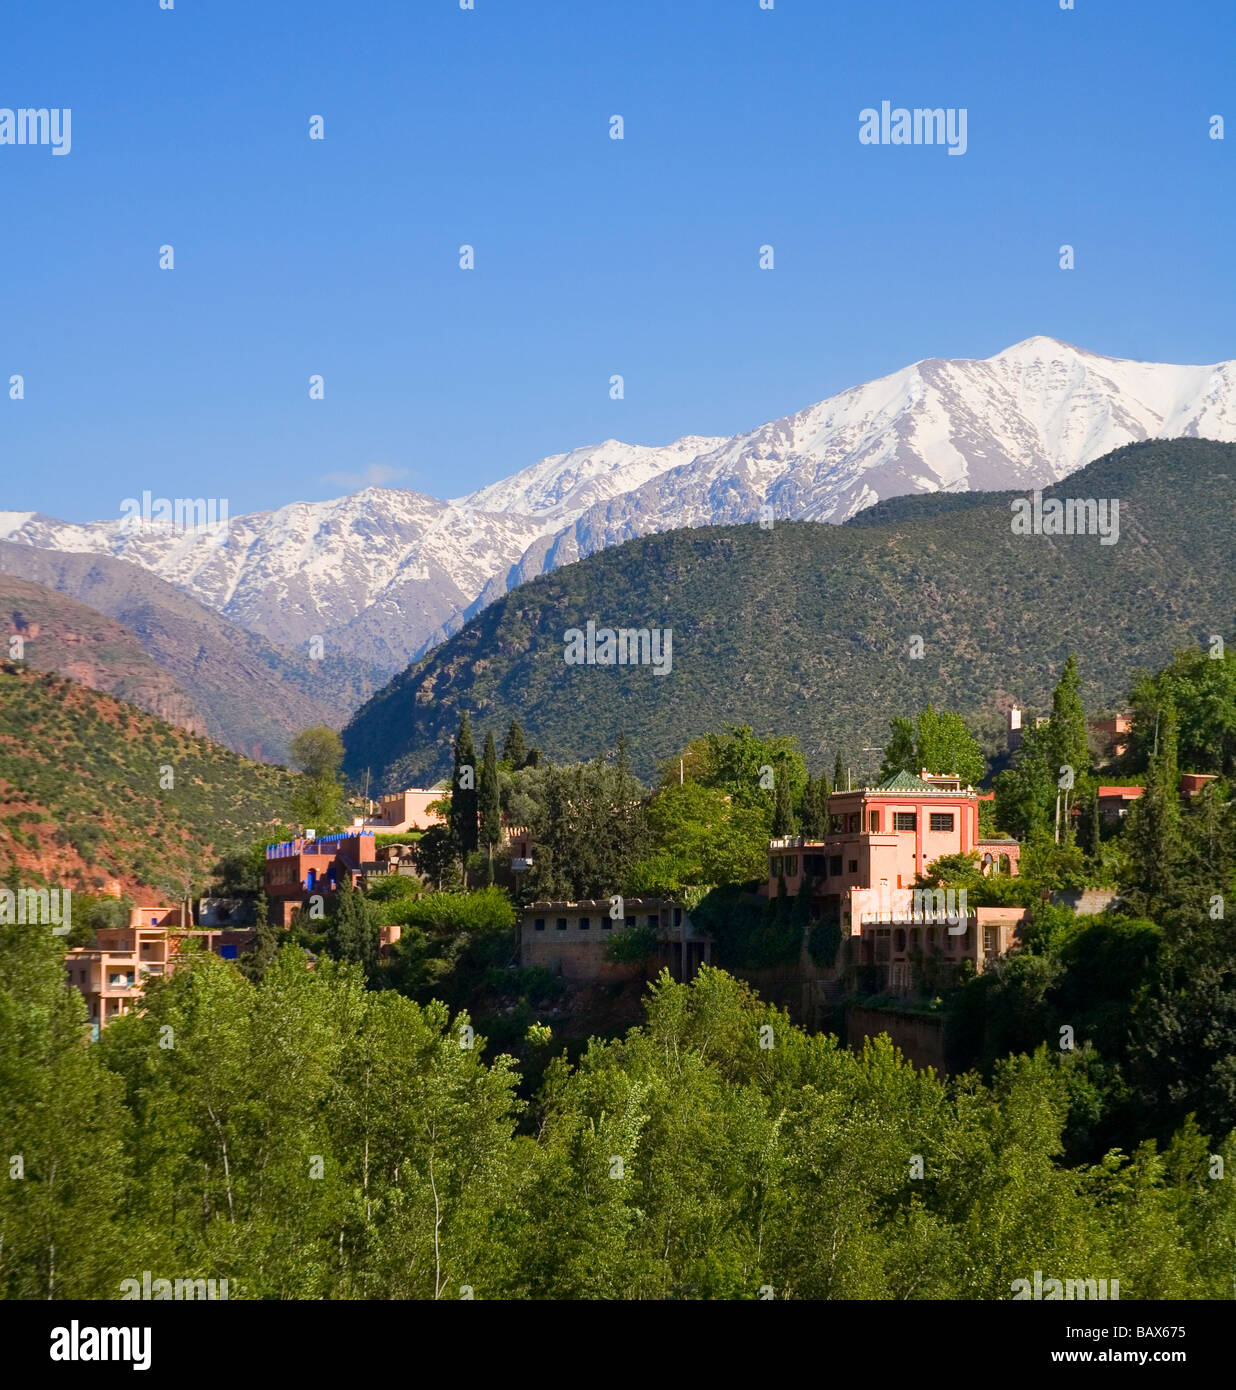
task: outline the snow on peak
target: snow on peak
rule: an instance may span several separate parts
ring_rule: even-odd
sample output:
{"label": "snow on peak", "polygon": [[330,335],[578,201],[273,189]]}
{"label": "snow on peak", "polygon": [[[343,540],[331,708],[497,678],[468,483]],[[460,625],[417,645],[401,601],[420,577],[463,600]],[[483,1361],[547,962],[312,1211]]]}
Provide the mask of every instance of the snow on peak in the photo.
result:
{"label": "snow on peak", "polygon": [[232,518],[225,533],[204,538],[153,530],[129,531],[116,519],[77,526],[24,510],[0,512],[0,538],[51,550],[107,553],[149,570],[242,625],[290,648],[322,635],[328,647],[394,670],[515,583],[631,537],[669,529],[756,520],[769,505],[776,517],[841,522],[875,500],[921,491],[1028,488],[1052,483],[1117,447],[1141,439],[1187,436],[1236,441],[1236,362],[1190,366],[1113,359],[1037,334],[984,359],[926,359],[730,438],[687,435],[661,447],[608,440],[549,456],[466,496],[445,502],[411,490],[372,485],[328,501],[303,502]]}

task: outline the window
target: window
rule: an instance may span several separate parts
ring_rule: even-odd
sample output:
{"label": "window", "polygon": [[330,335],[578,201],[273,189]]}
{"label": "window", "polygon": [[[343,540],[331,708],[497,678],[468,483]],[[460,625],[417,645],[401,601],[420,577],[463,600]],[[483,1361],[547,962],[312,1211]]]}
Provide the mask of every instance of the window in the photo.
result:
{"label": "window", "polygon": [[880,829],[880,814],[878,809],[869,812],[869,830],[873,833],[878,833]]}
{"label": "window", "polygon": [[898,928],[895,934],[895,949],[898,954],[904,953],[906,948],[906,931],[902,928]]}
{"label": "window", "polygon": [[893,816],[893,831],[915,831],[917,823],[916,812],[894,811]]}
{"label": "window", "polygon": [[848,872],[855,875],[858,871],[858,860],[854,859],[848,860]]}
{"label": "window", "polygon": [[857,832],[860,827],[860,813],[856,812],[848,815],[846,819],[847,822],[846,827],[847,832]]}
{"label": "window", "polygon": [[583,931],[590,930],[590,918],[585,916],[580,918],[578,924],[580,930]]}
{"label": "window", "polygon": [[534,920],[534,930],[539,931],[544,931],[546,923],[544,918],[538,918]]}
{"label": "window", "polygon": [[633,916],[627,916],[624,920],[624,925],[628,928],[635,928],[637,925],[637,919]]}
{"label": "window", "polygon": [[835,875],[842,873],[842,855],[830,856],[829,863],[829,873]]}
{"label": "window", "polygon": [[682,909],[679,907],[675,907],[673,911],[674,913],[674,926],[680,926],[682,922]]}
{"label": "window", "polygon": [[931,831],[940,832],[952,832],[954,828],[954,815],[950,813],[931,813],[929,819],[929,826]]}
{"label": "window", "polygon": [[928,950],[934,951],[937,945],[936,928],[933,926],[927,929],[927,936],[926,938]]}
{"label": "window", "polygon": [[797,875],[798,871],[798,856],[794,855],[785,857],[785,873],[787,877],[793,877]]}
{"label": "window", "polygon": [[613,925],[613,920],[606,916],[604,916],[600,919],[601,923],[601,928],[604,930],[611,930]]}
{"label": "window", "polygon": [[655,914],[650,914],[647,919],[647,925],[652,928],[659,926],[659,917]]}
{"label": "window", "polygon": [[567,919],[564,917],[556,919],[556,928],[561,931],[567,929],[568,923]]}
{"label": "window", "polygon": [[770,862],[770,877],[777,877],[781,875],[783,866],[783,859],[779,856],[773,856]]}

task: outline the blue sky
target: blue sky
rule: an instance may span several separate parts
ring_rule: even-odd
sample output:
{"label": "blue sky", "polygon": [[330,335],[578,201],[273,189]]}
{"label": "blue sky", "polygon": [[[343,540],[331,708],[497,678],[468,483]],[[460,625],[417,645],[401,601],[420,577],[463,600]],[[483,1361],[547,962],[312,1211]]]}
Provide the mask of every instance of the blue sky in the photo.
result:
{"label": "blue sky", "polygon": [[[985,356],[1039,332],[1112,356],[1203,363],[1235,357],[1236,7],[1227,0],[1075,0],[958,0],[946,5],[737,0],[500,0],[345,3],[159,0],[42,0],[6,10],[0,56],[0,107],[71,107],[72,151],[0,145],[0,509],[36,509],[74,521],[115,516],[127,495],[226,496],[232,514],[351,491],[344,478],[390,469],[393,485],[454,497],[555,452],[613,437],[644,444],[747,429],[924,356]],[[881,103],[967,109],[968,151],[860,145],[859,111]],[[1207,138],[1215,112],[1232,128],[1223,143]],[[1059,270],[1057,247],[1075,245],[1077,269]],[[475,246],[476,270],[458,269],[460,244]],[[175,246],[175,270],[158,270],[158,247]],[[758,270],[758,247],[775,247],[775,270]],[[7,399],[11,374],[25,377],[25,400]],[[325,400],[308,399],[312,373],[325,376]],[[309,141],[309,118],[325,117],[326,139]],[[608,138],[612,114],[624,116],[625,140]],[[624,375],[625,400],[610,399],[611,374]]]}

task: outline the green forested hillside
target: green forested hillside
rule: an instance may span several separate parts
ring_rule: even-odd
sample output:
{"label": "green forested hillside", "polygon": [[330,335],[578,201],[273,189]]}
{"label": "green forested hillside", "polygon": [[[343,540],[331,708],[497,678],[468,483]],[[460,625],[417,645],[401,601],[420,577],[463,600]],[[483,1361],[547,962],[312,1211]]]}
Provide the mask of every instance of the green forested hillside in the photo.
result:
{"label": "green forested hillside", "polygon": [[[1104,546],[1097,536],[1013,535],[1009,493],[899,499],[855,525],[784,523],[684,530],[635,540],[523,585],[483,612],[364,705],[344,731],[348,770],[386,788],[429,784],[450,768],[449,741],[465,708],[480,727],[502,728],[516,716],[530,739],[562,759],[591,757],[626,733],[635,771],[645,774],[695,734],[730,722],[749,724],[759,733],[794,734],[817,766],[839,748],[855,771],[874,772],[892,715],[932,702],[965,714],[973,726],[994,738],[1010,702],[1042,711],[1070,650],[1078,651],[1087,707],[1095,711],[1123,703],[1133,668],[1160,666],[1177,650],[1217,634],[1236,641],[1236,445],[1179,439],[1129,446],[1098,460],[1049,491],[1048,496],[1120,499],[1120,540]],[[566,666],[563,634],[592,618],[598,626],[672,628],[673,671],[661,678],[648,667]],[[910,657],[914,636],[924,639],[921,660]]]}

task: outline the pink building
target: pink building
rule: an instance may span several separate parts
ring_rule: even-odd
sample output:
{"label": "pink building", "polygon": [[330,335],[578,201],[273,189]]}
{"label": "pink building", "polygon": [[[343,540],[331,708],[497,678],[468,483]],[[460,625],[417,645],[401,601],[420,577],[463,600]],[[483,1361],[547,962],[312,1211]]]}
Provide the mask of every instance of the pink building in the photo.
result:
{"label": "pink building", "polygon": [[378,801],[375,814],[364,822],[365,826],[380,833],[402,833],[415,830],[423,830],[442,822],[442,816],[430,806],[449,794],[443,790],[411,788],[404,791],[384,796]]}
{"label": "pink building", "polygon": [[984,874],[1017,874],[1020,846],[1012,839],[983,838],[978,828],[981,795],[955,777],[929,774],[916,777],[903,771],[878,786],[833,793],[829,800],[830,832],[824,839],[775,839],[769,846],[769,876],[763,892],[773,897],[783,879],[787,895],[797,896],[805,877],[811,879],[811,919],[836,925],[845,948],[838,956],[839,967],[862,964],[905,967],[882,972],[882,987],[905,993],[913,987],[913,961],[937,954],[946,963],[970,959],[978,969],[1013,945],[1016,924],[1024,918],[1024,909],[966,908],[940,894],[916,899],[913,885],[932,862],[944,856],[978,853]]}
{"label": "pink building", "polygon": [[366,875],[380,872],[373,829],[358,829],[321,837],[297,839],[267,846],[264,885],[270,908],[272,922],[286,927],[290,925],[293,913],[313,897],[333,895],[347,878],[355,886],[362,885]]}
{"label": "pink building", "polygon": [[[1144,795],[1144,787],[1136,786],[1100,785],[1097,789],[1097,802],[1100,815],[1110,821],[1122,820],[1133,803]],[[1079,808],[1075,808],[1074,814],[1079,814]]]}
{"label": "pink building", "polygon": [[117,1017],[137,1010],[147,980],[171,975],[182,962],[184,943],[191,939],[202,948],[233,960],[251,945],[254,934],[250,929],[196,930],[182,923],[183,908],[162,906],[134,907],[128,927],[99,929],[92,946],[72,948],[65,954],[66,981],[86,998],[93,1037]]}
{"label": "pink building", "polygon": [[1104,720],[1090,721],[1088,727],[1090,731],[1100,743],[1105,757],[1120,757],[1126,752],[1133,723],[1132,712],[1126,711]]}

